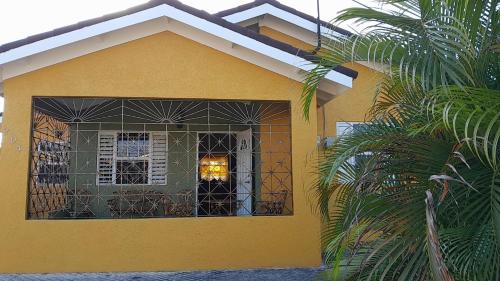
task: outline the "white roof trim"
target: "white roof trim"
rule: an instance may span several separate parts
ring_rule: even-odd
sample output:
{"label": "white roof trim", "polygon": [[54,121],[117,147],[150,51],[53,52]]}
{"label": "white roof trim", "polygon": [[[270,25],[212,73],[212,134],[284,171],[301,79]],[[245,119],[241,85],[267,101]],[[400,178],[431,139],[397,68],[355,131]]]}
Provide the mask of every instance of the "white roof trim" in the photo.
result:
{"label": "white roof trim", "polygon": [[[93,25],[77,30],[42,40],[13,49],[0,54],[0,66],[7,63],[11,62],[67,45],[140,23],[163,17],[175,20],[210,34],[274,59],[283,63],[288,64],[306,71],[310,71],[314,68],[313,64],[299,57],[273,47],[241,34],[166,4],[164,4],[135,13]],[[352,87],[352,78],[336,71],[332,71],[324,78],[331,81],[348,87]]]}
{"label": "white roof trim", "polygon": [[89,26],[73,31],[56,36],[48,38],[15,48],[0,54],[0,65],[43,52],[86,39],[123,28],[157,18],[165,16],[165,12],[163,7],[158,6],[153,8],[145,10],[132,14]]}
{"label": "white roof trim", "polygon": [[317,44],[317,33],[314,33],[295,25],[278,18],[271,15],[265,15],[256,19],[260,19],[259,24],[260,27],[267,27],[274,30],[294,38],[307,44],[311,45],[311,51]]}
{"label": "white roof trim", "polygon": [[[223,17],[226,20],[233,23],[238,23],[257,17],[267,14],[271,15],[315,33],[317,33],[317,23],[305,19],[287,11],[278,8],[270,4],[266,3],[259,6],[255,7],[239,12]],[[338,37],[346,37],[342,34],[324,26],[321,26],[321,34],[326,35]]]}

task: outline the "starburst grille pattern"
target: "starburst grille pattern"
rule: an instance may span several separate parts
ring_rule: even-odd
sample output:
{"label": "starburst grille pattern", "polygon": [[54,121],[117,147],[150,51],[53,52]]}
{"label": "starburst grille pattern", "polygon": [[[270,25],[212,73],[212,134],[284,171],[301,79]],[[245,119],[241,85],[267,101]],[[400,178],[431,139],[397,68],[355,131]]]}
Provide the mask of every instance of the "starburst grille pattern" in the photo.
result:
{"label": "starburst grille pattern", "polygon": [[33,119],[28,214],[29,219],[128,218],[217,216],[262,216],[289,215],[293,214],[290,119],[290,106],[288,102],[177,100],[80,98],[44,98],[33,99]]}

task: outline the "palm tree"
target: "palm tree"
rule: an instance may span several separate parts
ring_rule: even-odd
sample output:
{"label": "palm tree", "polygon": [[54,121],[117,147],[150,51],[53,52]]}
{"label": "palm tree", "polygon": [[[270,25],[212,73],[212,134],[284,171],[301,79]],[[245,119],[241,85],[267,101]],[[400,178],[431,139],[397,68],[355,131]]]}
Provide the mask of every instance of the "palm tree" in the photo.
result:
{"label": "palm tree", "polygon": [[353,8],[342,11],[337,21],[353,20],[367,28],[362,33],[346,38],[338,38],[326,43],[318,61],[318,67],[306,77],[303,95],[304,116],[309,117],[309,108],[319,82],[326,73],[338,65],[350,61],[366,61],[385,70],[387,76],[380,84],[375,101],[369,113],[369,122],[349,134],[338,137],[333,146],[323,152],[318,164],[318,180],[313,187],[325,225],[323,236],[327,262],[333,266],[331,278],[350,280],[500,280],[500,32],[499,0],[379,0],[375,7]]}

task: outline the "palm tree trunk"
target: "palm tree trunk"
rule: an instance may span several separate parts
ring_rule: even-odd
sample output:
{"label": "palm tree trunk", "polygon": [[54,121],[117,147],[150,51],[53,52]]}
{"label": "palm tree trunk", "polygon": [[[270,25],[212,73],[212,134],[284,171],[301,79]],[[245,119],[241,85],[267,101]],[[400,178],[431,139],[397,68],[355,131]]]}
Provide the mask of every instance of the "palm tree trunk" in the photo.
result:
{"label": "palm tree trunk", "polygon": [[427,198],[425,199],[426,205],[427,236],[428,255],[429,256],[431,271],[433,275],[433,279],[437,281],[455,281],[452,275],[449,271],[444,261],[440,246],[440,245],[435,218],[436,217],[433,198],[431,191],[426,191]]}

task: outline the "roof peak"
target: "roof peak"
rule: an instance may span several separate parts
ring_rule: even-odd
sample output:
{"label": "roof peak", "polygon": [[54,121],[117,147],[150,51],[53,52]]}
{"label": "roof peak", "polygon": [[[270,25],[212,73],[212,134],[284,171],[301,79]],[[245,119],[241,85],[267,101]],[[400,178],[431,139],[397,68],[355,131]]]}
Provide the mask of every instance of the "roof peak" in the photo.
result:
{"label": "roof peak", "polygon": [[[317,22],[317,18],[313,16],[295,9],[294,8],[283,4],[276,0],[254,0],[254,1],[228,9],[215,13],[213,14],[222,18],[224,17],[244,11],[253,8],[266,4],[269,4],[275,7],[290,13],[307,20],[315,23]],[[352,33],[346,30],[336,26],[326,21],[320,20],[320,23],[322,26],[341,34],[350,36]]]}
{"label": "roof peak", "polygon": [[[46,32],[30,36],[23,39],[11,42],[0,46],[0,56],[9,51],[15,49],[40,41],[75,31],[115,19],[133,14],[165,4],[174,8],[185,12],[199,18],[220,26],[229,30],[235,32],[269,46],[308,61],[315,61],[317,57],[306,51],[299,49],[288,44],[271,38],[225,20],[222,18],[209,13],[184,4],[177,0],[152,0],[143,4],[121,11],[105,15],[73,24]],[[352,78],[357,78],[357,72],[345,67],[340,66],[335,69],[336,71]],[[258,0],[255,2],[277,3],[279,2],[272,0]],[[15,54],[20,57],[23,54]],[[14,60],[14,58],[9,59]]]}

